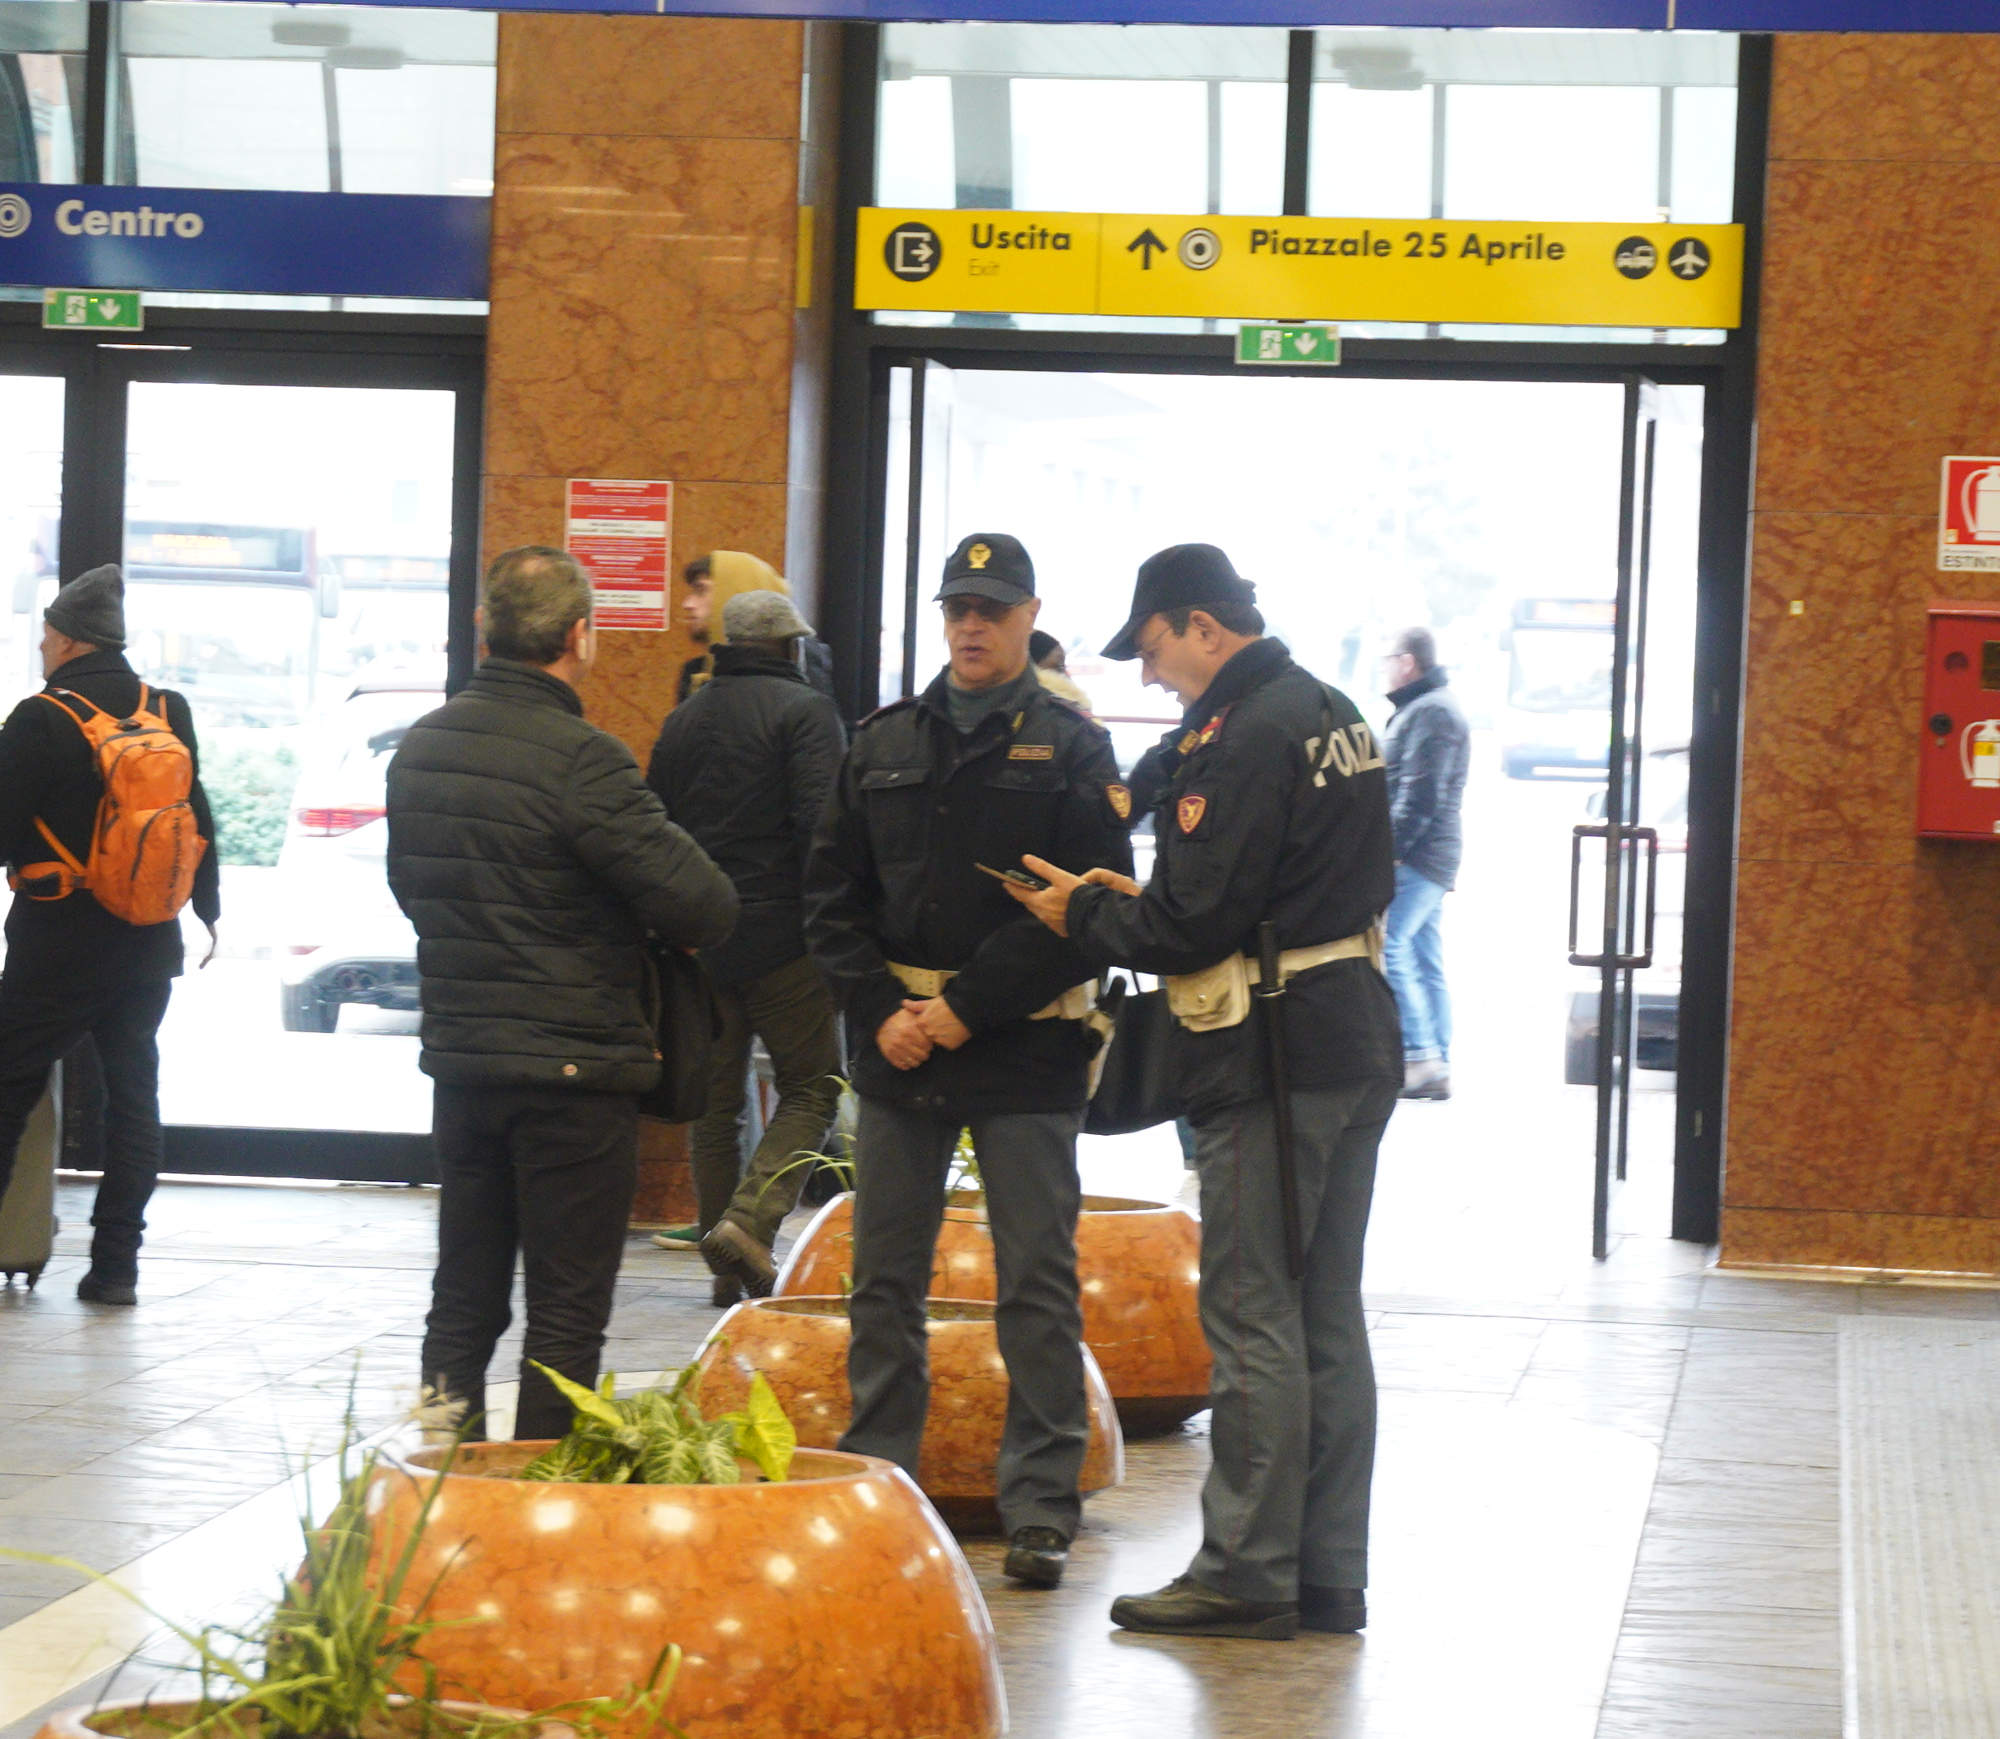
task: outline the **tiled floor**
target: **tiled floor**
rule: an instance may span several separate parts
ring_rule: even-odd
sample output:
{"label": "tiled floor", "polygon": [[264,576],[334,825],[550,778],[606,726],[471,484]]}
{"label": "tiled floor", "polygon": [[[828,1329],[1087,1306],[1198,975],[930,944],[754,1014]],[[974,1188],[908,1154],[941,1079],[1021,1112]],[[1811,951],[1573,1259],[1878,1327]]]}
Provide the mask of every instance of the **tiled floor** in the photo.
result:
{"label": "tiled floor", "polygon": [[[1996,1318],[2000,1293],[1789,1283],[1714,1272],[1703,1251],[1628,1231],[1602,1266],[1587,1259],[1575,1130],[1559,1127],[1497,1150],[1479,1113],[1456,1103],[1407,1111],[1392,1128],[1370,1248],[1369,1304],[1384,1395],[1371,1627],[1363,1639],[1307,1638],[1294,1645],[1159,1641],[1112,1631],[1103,1614],[1112,1593],[1162,1582],[1185,1564],[1206,1452],[1201,1426],[1129,1449],[1127,1485],[1093,1501],[1068,1582],[1052,1596],[1006,1585],[992,1541],[967,1545],[1001,1638],[1017,1733],[1039,1739],[1291,1735],[1707,1735],[1711,1739],[1835,1739],[1842,1724],[1835,1327],[1843,1314],[1884,1310]],[[351,1389],[364,1424],[384,1423],[408,1400],[428,1279],[434,1198],[422,1191],[179,1184],[161,1190],[138,1311],[94,1310],[71,1297],[82,1241],[71,1233],[38,1293],[0,1293],[0,1545],[60,1553],[136,1580],[153,1599],[200,1617],[266,1579],[286,1552],[287,1471],[332,1446]],[[145,1628],[69,1571],[0,1561],[0,1739],[33,1731],[34,1715]],[[678,1364],[713,1320],[698,1262],[633,1242],[621,1281],[609,1364],[635,1372]],[[1145,1145],[1094,1152],[1087,1181],[1099,1189],[1155,1194],[1179,1182],[1170,1150]],[[1659,1196],[1639,1186],[1625,1210],[1644,1225]],[[67,1185],[63,1217],[80,1225],[87,1197]]]}

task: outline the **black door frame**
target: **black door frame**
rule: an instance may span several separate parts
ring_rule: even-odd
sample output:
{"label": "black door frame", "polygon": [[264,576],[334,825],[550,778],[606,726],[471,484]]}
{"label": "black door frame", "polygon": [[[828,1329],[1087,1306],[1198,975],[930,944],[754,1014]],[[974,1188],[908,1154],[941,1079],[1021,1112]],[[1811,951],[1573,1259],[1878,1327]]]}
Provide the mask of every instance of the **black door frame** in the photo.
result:
{"label": "black door frame", "polygon": [[[150,309],[144,332],[112,335],[43,331],[38,304],[0,304],[0,374],[57,376],[66,380],[59,563],[64,576],[122,558],[127,382],[146,381],[281,386],[352,386],[456,391],[447,684],[455,690],[471,672],[474,654],[473,614],[477,595],[482,459],[485,321],[464,316],[304,315],[258,311]],[[437,1176],[430,1135],[386,1132],[171,1126],[166,1131],[166,1170],[194,1175],[388,1182],[433,1182]],[[89,1154],[66,1141],[65,1163],[90,1167]],[[71,1118],[71,1128],[89,1129],[88,1116]]]}
{"label": "black door frame", "polygon": [[[1735,217],[1747,230],[1743,324],[1717,346],[1359,339],[1344,342],[1341,373],[1350,378],[1622,383],[1640,374],[1662,385],[1699,384],[1705,390],[1686,905],[1680,1009],[1672,1236],[1712,1244],[1719,1234],[1727,1062],[1728,1011],[1761,243],[1771,60],[1769,36],[1744,36],[1739,53]],[[841,124],[835,221],[835,304],[829,427],[832,431],[822,555],[824,632],[835,649],[838,695],[850,720],[871,709],[878,690],[890,369],[933,360],[959,368],[1234,375],[1233,339],[1230,335],[1023,331],[986,327],[912,327],[881,324],[853,307],[856,212],[874,201],[880,28],[843,25]],[[1304,211],[1311,58],[1292,44],[1284,204],[1288,215]]]}

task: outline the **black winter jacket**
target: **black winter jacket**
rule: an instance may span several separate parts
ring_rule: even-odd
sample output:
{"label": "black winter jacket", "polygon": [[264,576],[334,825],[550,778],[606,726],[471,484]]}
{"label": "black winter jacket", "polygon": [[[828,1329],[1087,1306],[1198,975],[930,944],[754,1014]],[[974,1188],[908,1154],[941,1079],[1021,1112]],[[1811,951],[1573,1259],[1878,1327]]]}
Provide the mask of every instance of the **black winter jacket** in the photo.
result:
{"label": "black winter jacket", "polygon": [[[47,700],[29,696],[18,705],[0,730],[0,850],[12,868],[47,862],[53,856],[33,823],[40,816],[77,859],[86,860],[103,787],[89,743],[76,725]],[[177,976],[184,966],[180,922],[136,927],[108,913],[84,889],[59,900],[36,900],[17,892],[6,923],[8,975],[60,982],[134,982]],[[195,759],[197,776],[190,798],[199,832],[209,845],[197,867],[191,905],[197,917],[212,925],[220,914],[220,880],[213,819],[199,777],[199,755],[189,705],[178,692],[152,688],[153,702]],[[138,704],[141,681],[120,651],[95,651],[60,666],[47,686],[69,690],[117,717],[128,716]]]}
{"label": "black winter jacket", "polygon": [[727,878],[683,831],[668,822],[622,743],[583,720],[580,699],[568,685],[525,663],[490,657],[462,692],[412,726],[396,752],[387,777],[389,885],[416,930],[422,994],[422,1068],[442,1082],[639,1094],[654,1086],[661,1070],[652,1021],[656,983],[643,942],[648,934],[680,948],[712,945],[728,935],[738,904]]}
{"label": "black winter jacket", "polygon": [[1388,695],[1395,710],[1386,727],[1383,742],[1398,860],[1448,890],[1454,887],[1462,856],[1461,802],[1471,760],[1470,728],[1447,684],[1446,673],[1440,666]]}
{"label": "black winter jacket", "polygon": [[645,777],[673,821],[685,828],[731,879],[742,905],[736,928],[727,941],[704,951],[703,961],[717,984],[734,984],[767,974],[805,955],[801,890],[806,854],[840,767],[845,737],[834,704],[812,688],[797,665],[747,646],[716,647],[713,678],[664,719]]}
{"label": "black winter jacket", "polygon": [[[1259,922],[1274,919],[1282,950],[1333,941],[1365,931],[1387,907],[1395,891],[1384,765],[1371,732],[1350,700],[1294,663],[1282,642],[1262,638],[1235,654],[1184,718],[1180,741],[1151,754],[1172,768],[1156,817],[1157,853],[1153,878],[1139,898],[1092,886],[1076,890],[1066,911],[1070,935],[1094,965],[1123,965],[1162,975],[1201,970],[1236,952],[1255,953]],[[1365,957],[1318,966],[1292,979],[1282,1004],[1290,1082],[1294,1090],[1403,1077],[1399,1019],[1387,982]],[[1198,1033],[1175,1027],[1175,1057],[1191,1108],[1199,1115],[1267,1096],[1266,1073],[1256,1013],[1237,1027]]]}
{"label": "black winter jacket", "polygon": [[[1131,854],[1123,811],[1129,802],[1104,728],[1039,686],[1019,713],[992,713],[967,737],[950,723],[942,673],[921,696],[882,708],[860,725],[808,860],[805,895],[808,946],[847,1016],[851,1073],[860,1092],[953,1116],[1076,1109],[1084,1105],[1094,1041],[1079,1022],[1027,1017],[1094,974],[1078,952],[1023,911],[1000,883],[973,867],[1017,868],[1026,852],[1079,872],[1099,865],[1130,874]],[[944,1000],[975,1035],[956,1051],[938,1049],[917,1069],[901,1072],[881,1058],[874,1035],[909,993],[886,969],[885,961],[957,971]]]}

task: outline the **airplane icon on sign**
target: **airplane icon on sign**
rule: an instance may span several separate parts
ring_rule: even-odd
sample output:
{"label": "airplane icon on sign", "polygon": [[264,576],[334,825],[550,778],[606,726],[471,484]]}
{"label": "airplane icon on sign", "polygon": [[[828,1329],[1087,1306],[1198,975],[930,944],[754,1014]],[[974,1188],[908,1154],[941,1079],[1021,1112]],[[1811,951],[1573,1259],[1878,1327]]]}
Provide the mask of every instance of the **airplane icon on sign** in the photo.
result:
{"label": "airplane icon on sign", "polygon": [[1710,251],[1701,241],[1687,237],[1673,248],[1668,261],[1669,269],[1677,276],[1686,280],[1698,279],[1706,273],[1711,263]]}

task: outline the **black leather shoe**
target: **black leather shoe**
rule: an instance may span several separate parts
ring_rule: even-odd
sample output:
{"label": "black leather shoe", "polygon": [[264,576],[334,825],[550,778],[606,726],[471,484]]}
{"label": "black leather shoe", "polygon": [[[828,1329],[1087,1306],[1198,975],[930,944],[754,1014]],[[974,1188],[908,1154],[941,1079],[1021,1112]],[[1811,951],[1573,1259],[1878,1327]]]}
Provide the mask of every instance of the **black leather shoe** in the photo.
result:
{"label": "black leather shoe", "polygon": [[137,1300],[135,1280],[110,1277],[92,1269],[78,1283],[76,1296],[81,1300],[94,1303],[121,1306],[136,1306]]}
{"label": "black leather shoe", "polygon": [[1338,1588],[1302,1584],[1300,1589],[1299,1614],[1302,1627],[1316,1632],[1336,1634],[1351,1634],[1361,1631],[1368,1624],[1364,1589]]}
{"label": "black leather shoe", "polygon": [[1066,1567],[1069,1542],[1053,1527],[1029,1526],[1014,1530],[1003,1568],[1005,1576],[1032,1586],[1052,1589],[1060,1584]]}
{"label": "black leather shoe", "polygon": [[1154,1634],[1247,1638],[1265,1640],[1291,1640],[1297,1636],[1301,1612],[1296,1604],[1252,1602],[1230,1598],[1184,1575],[1160,1590],[1117,1598],[1110,1610],[1111,1621],[1125,1629]]}
{"label": "black leather shoe", "polygon": [[744,1299],[744,1289],[740,1281],[733,1275],[718,1275],[713,1278],[711,1289],[711,1302],[715,1308],[728,1309]]}

